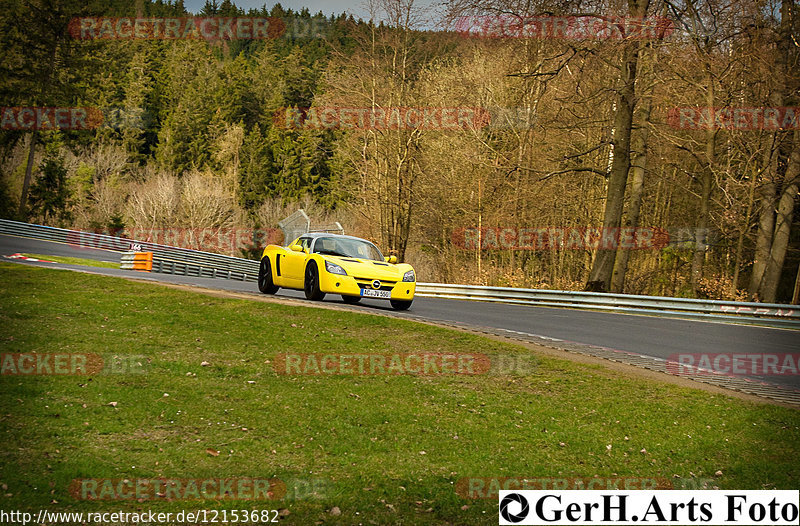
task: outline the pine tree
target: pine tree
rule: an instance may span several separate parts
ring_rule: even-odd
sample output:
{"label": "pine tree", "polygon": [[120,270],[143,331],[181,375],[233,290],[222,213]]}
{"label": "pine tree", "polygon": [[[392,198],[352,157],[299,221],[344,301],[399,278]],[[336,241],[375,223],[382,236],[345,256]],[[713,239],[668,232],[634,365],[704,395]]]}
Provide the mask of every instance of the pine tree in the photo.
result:
{"label": "pine tree", "polygon": [[29,198],[31,214],[40,218],[45,225],[54,222],[60,223],[71,218],[67,208],[69,193],[67,185],[67,170],[64,165],[64,160],[61,153],[62,142],[57,131],[49,134],[45,156],[39,170],[38,179],[31,185]]}

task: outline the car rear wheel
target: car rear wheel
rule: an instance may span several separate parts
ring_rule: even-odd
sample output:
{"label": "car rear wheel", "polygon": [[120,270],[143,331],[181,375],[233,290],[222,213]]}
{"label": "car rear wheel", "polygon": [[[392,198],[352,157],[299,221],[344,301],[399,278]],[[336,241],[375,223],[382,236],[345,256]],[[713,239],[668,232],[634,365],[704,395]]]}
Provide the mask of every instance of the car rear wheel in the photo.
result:
{"label": "car rear wheel", "polygon": [[278,291],[279,287],[274,285],[272,276],[271,265],[268,257],[264,257],[261,261],[258,278],[258,287],[260,291],[265,294],[274,294]]}
{"label": "car rear wheel", "polygon": [[346,304],[356,304],[360,302],[361,298],[362,297],[356,296],[341,295],[343,300]]}
{"label": "car rear wheel", "polygon": [[304,283],[304,290],[306,298],[313,301],[320,301],[325,297],[325,293],[320,290],[319,275],[316,262],[312,261],[306,267]]}
{"label": "car rear wheel", "polygon": [[405,301],[407,300],[390,300],[390,302],[392,306],[395,310],[407,310],[411,305],[413,300]]}

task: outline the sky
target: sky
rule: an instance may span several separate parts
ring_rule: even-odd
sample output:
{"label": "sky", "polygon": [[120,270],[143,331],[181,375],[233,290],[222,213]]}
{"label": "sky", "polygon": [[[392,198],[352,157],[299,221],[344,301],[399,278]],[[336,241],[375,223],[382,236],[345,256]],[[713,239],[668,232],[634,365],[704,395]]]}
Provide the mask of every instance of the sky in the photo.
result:
{"label": "sky", "polygon": [[[290,8],[299,12],[303,7],[307,7],[312,14],[322,11],[326,15],[345,13],[351,14],[356,18],[369,19],[369,11],[366,0],[233,0],[236,6],[244,9],[259,8],[266,4],[269,9],[276,3],[280,3],[285,8]],[[184,0],[184,4],[188,10],[195,13],[201,10],[205,4],[205,0]],[[414,5],[427,6],[442,2],[435,0],[417,0]]]}

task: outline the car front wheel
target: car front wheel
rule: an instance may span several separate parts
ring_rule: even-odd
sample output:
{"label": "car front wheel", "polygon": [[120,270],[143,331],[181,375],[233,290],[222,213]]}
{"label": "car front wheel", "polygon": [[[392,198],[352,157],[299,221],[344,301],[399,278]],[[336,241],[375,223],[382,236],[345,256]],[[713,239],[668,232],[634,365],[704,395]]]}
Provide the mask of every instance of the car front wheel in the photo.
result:
{"label": "car front wheel", "polygon": [[306,268],[304,283],[304,290],[306,298],[313,301],[320,301],[325,297],[325,293],[320,290],[319,275],[316,262],[311,261]]}
{"label": "car front wheel", "polygon": [[261,261],[258,278],[258,287],[260,291],[265,294],[274,294],[278,291],[279,287],[274,285],[272,275],[270,262],[268,257],[264,257]]}
{"label": "car front wheel", "polygon": [[411,306],[412,302],[412,300],[407,301],[405,300],[390,300],[390,302],[392,306],[395,310],[406,310]]}

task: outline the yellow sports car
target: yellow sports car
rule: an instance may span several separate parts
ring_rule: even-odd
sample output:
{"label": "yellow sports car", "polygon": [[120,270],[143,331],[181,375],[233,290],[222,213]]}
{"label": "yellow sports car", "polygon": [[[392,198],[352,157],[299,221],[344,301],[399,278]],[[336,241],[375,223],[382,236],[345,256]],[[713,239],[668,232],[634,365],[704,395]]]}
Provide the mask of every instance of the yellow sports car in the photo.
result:
{"label": "yellow sports car", "polygon": [[269,244],[263,251],[260,267],[258,284],[260,292],[274,295],[280,287],[303,290],[309,300],[322,300],[327,293],[340,294],[346,303],[353,304],[365,297],[390,300],[392,307],[398,310],[405,310],[410,307],[415,293],[416,275],[410,264],[396,264],[396,256],[385,257],[373,243],[356,237],[324,233],[309,233],[301,236],[285,247]]}

